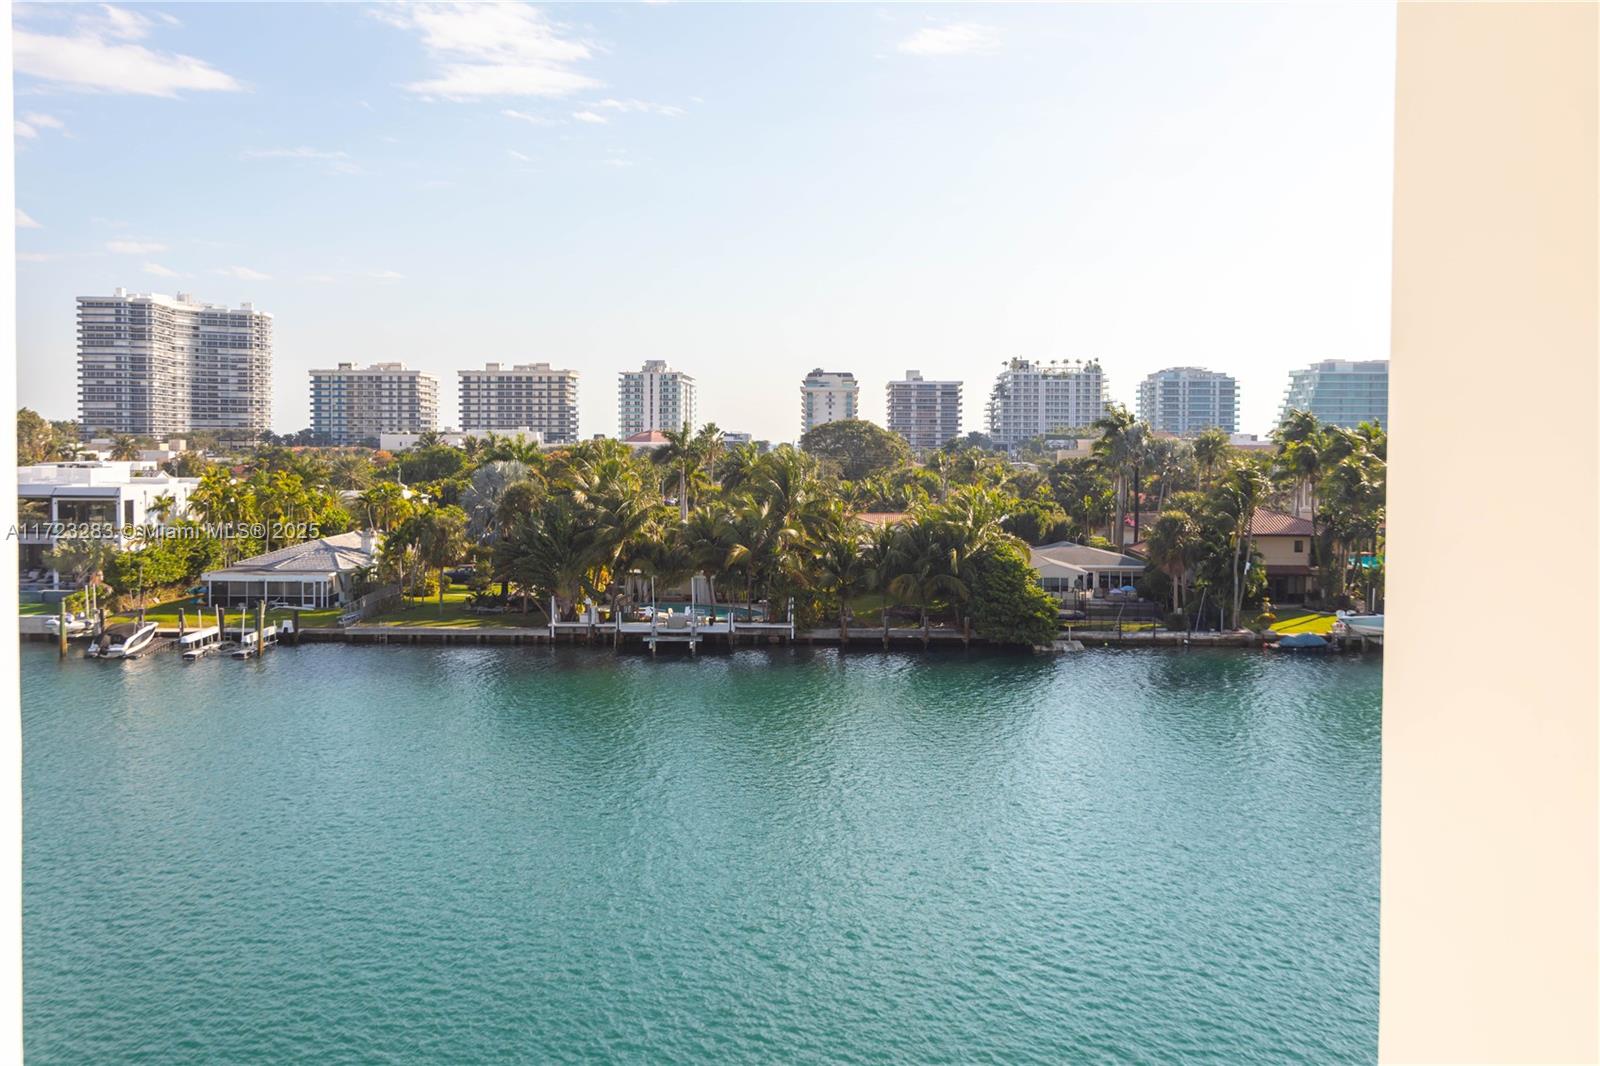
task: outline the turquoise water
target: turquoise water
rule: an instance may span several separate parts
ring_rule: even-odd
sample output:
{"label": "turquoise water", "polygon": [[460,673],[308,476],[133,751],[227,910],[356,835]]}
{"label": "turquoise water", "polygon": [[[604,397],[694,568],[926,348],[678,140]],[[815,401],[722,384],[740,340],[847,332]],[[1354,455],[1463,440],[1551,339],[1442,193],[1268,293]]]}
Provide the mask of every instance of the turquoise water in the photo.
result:
{"label": "turquoise water", "polygon": [[1376,1058],[1380,671],[1374,660],[1232,652],[1098,651],[1056,658],[751,650],[661,661],[576,649],[282,647],[262,661],[59,662],[47,645],[23,647],[25,1040],[29,1063],[818,1062],[1364,1062]]}

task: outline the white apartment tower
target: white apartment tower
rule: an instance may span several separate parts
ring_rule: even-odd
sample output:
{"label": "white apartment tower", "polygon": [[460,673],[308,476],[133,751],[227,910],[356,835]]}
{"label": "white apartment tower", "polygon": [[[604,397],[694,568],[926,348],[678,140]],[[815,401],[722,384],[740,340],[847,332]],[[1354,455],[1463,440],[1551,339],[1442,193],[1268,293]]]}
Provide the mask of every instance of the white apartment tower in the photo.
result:
{"label": "white apartment tower", "polygon": [[1107,405],[1105,376],[1097,360],[1044,363],[1019,359],[1011,359],[996,380],[989,402],[989,432],[996,444],[1010,449],[1031,438],[1088,426],[1104,415]]}
{"label": "white apartment tower", "polygon": [[958,381],[926,381],[919,370],[908,370],[903,381],[889,381],[887,385],[888,428],[904,437],[915,451],[936,450],[960,434],[962,382]]}
{"label": "white apartment tower", "polygon": [[461,428],[464,432],[527,429],[539,430],[548,443],[572,443],[578,440],[577,373],[572,370],[552,368],[547,362],[503,366],[497,363],[488,363],[483,370],[459,370],[458,377]]}
{"label": "white apartment tower", "polygon": [[664,360],[648,360],[640,371],[622,371],[619,376],[619,437],[624,438],[653,430],[676,431],[697,426],[695,381],[690,375],[669,368]]}
{"label": "white apartment tower", "polygon": [[1280,414],[1280,422],[1291,410],[1307,410],[1323,422],[1347,428],[1353,428],[1365,421],[1388,427],[1389,360],[1350,361],[1346,360],[1324,360],[1304,369],[1291,371],[1290,382]]}
{"label": "white apartment tower", "polygon": [[1238,429],[1238,390],[1236,381],[1231,375],[1190,367],[1178,367],[1161,370],[1148,375],[1140,384],[1137,405],[1137,416],[1158,432],[1179,435],[1193,434],[1214,427],[1233,434]]}
{"label": "white apartment tower", "polygon": [[310,370],[312,431],[341,446],[372,442],[374,447],[381,434],[388,432],[425,432],[438,429],[438,381],[431,375],[406,368],[399,362],[387,362],[359,368],[352,363],[340,363],[336,368]]}
{"label": "white apartment tower", "polygon": [[84,430],[112,434],[163,437],[204,429],[251,437],[269,428],[271,420],[272,315],[245,303],[237,308],[201,303],[189,295],[136,294],[118,287],[110,297],[77,297],[80,423]]}
{"label": "white apartment tower", "polygon": [[839,420],[855,419],[859,417],[859,386],[852,372],[825,371],[819,368],[809,372],[801,385],[802,435],[817,426]]}

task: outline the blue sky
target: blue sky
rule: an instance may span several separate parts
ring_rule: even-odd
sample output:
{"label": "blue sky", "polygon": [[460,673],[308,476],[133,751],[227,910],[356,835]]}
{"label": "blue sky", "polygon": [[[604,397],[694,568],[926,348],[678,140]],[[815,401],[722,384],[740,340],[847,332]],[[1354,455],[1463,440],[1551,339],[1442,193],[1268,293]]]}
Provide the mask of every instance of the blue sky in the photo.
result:
{"label": "blue sky", "polygon": [[1240,377],[1244,430],[1264,432],[1274,420],[1290,368],[1318,359],[1387,357],[1394,23],[1392,6],[701,6],[167,5],[15,7],[19,401],[53,417],[75,416],[74,297],[123,287],[260,306],[275,313],[275,427],[288,432],[308,424],[306,369],[339,361],[400,360],[440,376],[444,422],[455,422],[455,370],[484,363],[544,360],[579,370],[582,433],[614,433],[616,372],[659,357],[698,377],[702,418],[775,440],[798,434],[800,378],[815,365],[858,374],[866,417],[882,420],[885,381],[910,369],[966,381],[965,429],[982,428],[984,398],[1004,358],[1101,359],[1115,397],[1132,405],[1139,377],[1162,366],[1203,365]]}

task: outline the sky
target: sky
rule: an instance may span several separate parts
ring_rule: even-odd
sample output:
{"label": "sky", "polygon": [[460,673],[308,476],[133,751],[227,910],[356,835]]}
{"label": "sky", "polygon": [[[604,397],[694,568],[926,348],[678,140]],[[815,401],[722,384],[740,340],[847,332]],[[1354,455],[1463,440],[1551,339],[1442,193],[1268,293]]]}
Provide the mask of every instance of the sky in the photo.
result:
{"label": "sky", "polygon": [[289,433],[309,425],[307,369],[347,362],[399,361],[440,378],[441,424],[455,425],[457,369],[541,360],[578,370],[582,435],[616,433],[616,374],[657,357],[697,378],[701,419],[774,441],[799,435],[799,382],[814,366],[857,374],[864,417],[883,421],[886,382],[911,370],[965,382],[964,430],[983,429],[985,398],[1005,359],[1100,359],[1114,399],[1133,406],[1141,377],[1165,366],[1203,366],[1239,377],[1242,431],[1265,433],[1275,421],[1290,369],[1321,359],[1388,357],[1394,29],[1392,6],[649,5],[15,5],[19,401],[52,418],[76,417],[75,297],[127,287],[274,312],[274,428]]}

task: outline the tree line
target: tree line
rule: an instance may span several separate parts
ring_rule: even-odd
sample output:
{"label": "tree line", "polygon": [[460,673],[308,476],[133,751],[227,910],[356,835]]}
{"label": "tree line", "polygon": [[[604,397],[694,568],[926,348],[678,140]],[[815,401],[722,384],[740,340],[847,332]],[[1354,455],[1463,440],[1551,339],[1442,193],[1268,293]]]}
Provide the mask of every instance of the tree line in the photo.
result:
{"label": "tree line", "polygon": [[[569,615],[588,603],[618,608],[632,581],[669,589],[701,574],[719,602],[764,605],[776,616],[792,601],[800,624],[848,626],[860,615],[892,610],[926,629],[938,621],[1000,642],[1041,643],[1056,631],[1055,601],[1039,588],[1027,547],[1066,539],[1121,550],[1139,540],[1150,565],[1141,588],[1174,610],[1237,625],[1261,597],[1265,578],[1252,542],[1251,515],[1261,506],[1312,511],[1312,563],[1328,601],[1380,589],[1386,435],[1375,425],[1342,430],[1295,411],[1276,432],[1270,453],[1240,451],[1216,430],[1187,441],[1158,436],[1118,406],[1087,431],[1096,439],[1092,456],[1057,460],[1042,453],[1022,463],[963,439],[918,458],[899,437],[864,421],[831,423],[809,432],[799,446],[727,445],[715,426],[672,432],[657,450],[637,452],[619,441],[591,440],[550,450],[494,435],[460,449],[425,440],[403,453],[263,445],[231,464],[207,463],[188,505],[170,521],[211,526],[257,522],[286,529],[281,541],[230,538],[206,549],[184,548],[185,581],[205,567],[283,546],[301,524],[321,536],[364,527],[385,533],[378,575],[418,595],[442,595],[448,569],[471,565],[486,601]],[[126,552],[169,575],[178,550],[163,542]],[[72,573],[87,577],[72,545],[62,545]],[[860,516],[887,512],[901,517],[868,522]]]}

